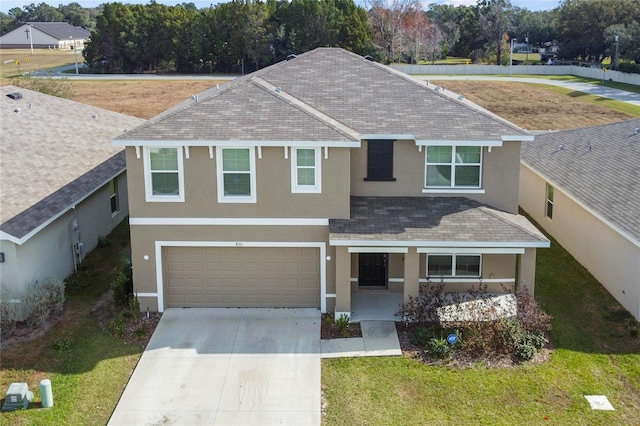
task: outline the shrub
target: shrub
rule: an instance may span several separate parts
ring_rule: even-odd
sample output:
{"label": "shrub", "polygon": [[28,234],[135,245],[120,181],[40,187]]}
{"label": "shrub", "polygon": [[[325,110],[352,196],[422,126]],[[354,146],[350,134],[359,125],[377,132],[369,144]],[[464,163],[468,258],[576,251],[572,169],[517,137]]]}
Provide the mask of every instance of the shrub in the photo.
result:
{"label": "shrub", "polygon": [[109,244],[109,242],[108,237],[105,237],[101,235],[99,235],[97,239],[97,246],[100,248],[104,248],[108,246]]}
{"label": "shrub", "polygon": [[542,310],[537,304],[534,297],[528,291],[526,287],[520,286],[516,292],[517,302],[517,317],[521,324],[527,331],[542,334],[549,332],[552,328],[551,321],[552,317]]}
{"label": "shrub", "polygon": [[109,329],[112,334],[117,337],[120,338],[124,337],[126,330],[126,321],[125,316],[121,314],[116,317],[110,324]]}
{"label": "shrub", "polygon": [[630,73],[635,73],[640,74],[640,64],[624,61],[620,61],[618,64],[617,70],[621,72]]}
{"label": "shrub", "polygon": [[55,341],[54,341],[52,345],[53,349],[57,351],[58,352],[67,352],[71,350],[72,348],[72,342],[68,339],[60,339]]}
{"label": "shrub", "polygon": [[542,332],[534,331],[529,331],[524,326],[517,318],[502,319],[500,322],[503,332],[503,342],[505,349],[510,351],[517,357],[524,360],[529,360],[534,357],[538,349],[541,349],[548,341]]}
{"label": "shrub", "polygon": [[15,329],[17,322],[21,319],[19,309],[17,304],[9,302],[9,291],[5,283],[0,285],[0,335],[7,335]]}
{"label": "shrub", "polygon": [[35,283],[27,290],[27,294],[25,298],[25,303],[27,307],[27,324],[32,327],[36,326],[40,326],[46,322],[50,315],[60,312],[63,309],[65,297],[64,295],[65,285],[64,281],[60,281],[52,279],[48,279],[43,283]]}
{"label": "shrub", "polygon": [[421,347],[426,347],[429,341],[435,337],[435,331],[432,327],[426,326],[420,326],[415,328],[411,331],[410,338],[411,343]]}
{"label": "shrub", "polygon": [[337,323],[339,329],[342,336],[347,337],[349,336],[349,332],[348,328],[349,322],[349,317],[345,314],[341,314],[339,318],[336,319],[336,325]]}
{"label": "shrub", "polygon": [[403,321],[410,322],[430,322],[437,321],[438,317],[438,309],[445,305],[444,283],[443,282],[434,285],[424,284],[420,285],[419,295],[416,297],[410,296],[409,301],[403,304],[396,315],[401,317]]}
{"label": "shrub", "polygon": [[451,346],[446,339],[442,338],[432,338],[428,340],[426,347],[427,352],[436,357],[440,358],[444,358],[450,356],[453,350]]}
{"label": "shrub", "polygon": [[133,285],[129,275],[130,269],[129,265],[124,265],[120,270],[112,282],[111,287],[113,294],[113,298],[114,304],[118,307],[127,307],[129,304],[129,299],[133,292]]}
{"label": "shrub", "polygon": [[86,270],[81,266],[78,270],[65,279],[65,288],[68,294],[71,294],[77,291],[87,287],[90,283],[92,278],[92,274],[90,270]]}

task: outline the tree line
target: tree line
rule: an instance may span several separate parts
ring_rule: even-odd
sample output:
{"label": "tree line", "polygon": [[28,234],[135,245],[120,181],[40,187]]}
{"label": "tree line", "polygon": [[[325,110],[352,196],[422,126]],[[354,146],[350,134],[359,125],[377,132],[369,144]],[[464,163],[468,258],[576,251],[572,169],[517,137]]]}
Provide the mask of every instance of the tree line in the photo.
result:
{"label": "tree line", "polygon": [[507,64],[510,42],[514,40],[535,49],[556,40],[560,48],[558,58],[596,63],[615,55],[616,48],[620,60],[640,63],[640,0],[563,0],[557,8],[547,11],[534,11],[512,6],[509,0],[479,0],[472,6],[432,5],[425,11],[420,0],[365,0],[361,7],[352,0],[237,0],[199,9],[191,2],[169,7],[152,1],[146,5],[107,3],[95,9],[86,9],[75,3],[54,8],[43,3],[11,9],[8,15],[0,13],[1,30],[5,32],[27,21],[63,21],[92,30],[91,40],[84,52],[85,60],[96,70],[107,72],[141,72],[172,71],[184,73],[249,72],[282,60],[291,54],[300,53],[321,46],[341,47],[384,63],[398,62],[413,63],[436,60],[448,56],[467,58],[473,62]]}

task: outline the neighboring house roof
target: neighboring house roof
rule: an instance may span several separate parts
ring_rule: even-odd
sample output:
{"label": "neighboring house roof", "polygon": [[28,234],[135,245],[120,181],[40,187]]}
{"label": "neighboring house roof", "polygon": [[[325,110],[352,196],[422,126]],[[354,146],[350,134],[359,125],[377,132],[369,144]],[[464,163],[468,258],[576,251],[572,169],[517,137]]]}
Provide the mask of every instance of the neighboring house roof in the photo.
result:
{"label": "neighboring house roof", "polygon": [[[1,133],[0,154],[0,229],[2,237],[21,244],[43,226],[89,195],[125,169],[124,154],[121,149],[112,147],[109,142],[111,138],[134,126],[141,124],[144,120],[95,107],[13,86],[2,86],[0,90]],[[16,92],[22,93],[22,99],[10,99],[7,95]]]}
{"label": "neighboring house roof", "polygon": [[640,152],[640,118],[616,123],[536,135],[534,143],[523,144],[521,154],[522,162],[539,173],[553,185],[608,221],[635,241],[640,243]]}
{"label": "neighboring house roof", "polygon": [[351,197],[351,219],[330,219],[329,224],[330,240],[332,245],[340,245],[340,241],[351,242],[357,241],[367,245],[384,244],[398,240],[405,245],[441,244],[445,241],[450,248],[455,246],[510,247],[549,247],[549,240],[522,216],[503,212],[469,199],[461,197]]}
{"label": "neighboring house roof", "polygon": [[22,26],[29,25],[38,30],[59,40],[80,39],[85,39],[90,38],[91,32],[81,27],[75,27],[65,22],[28,22]]}
{"label": "neighboring house roof", "polygon": [[338,48],[318,48],[288,61],[284,61],[199,94],[197,100],[192,99],[154,118],[140,127],[115,139],[114,144],[131,145],[156,140],[184,141],[277,140],[333,141],[366,139],[366,135],[389,136],[389,139],[413,138],[417,140],[501,141],[505,135],[514,137],[518,140],[530,138],[529,133],[469,102],[459,100],[436,90],[432,87],[407,75]]}

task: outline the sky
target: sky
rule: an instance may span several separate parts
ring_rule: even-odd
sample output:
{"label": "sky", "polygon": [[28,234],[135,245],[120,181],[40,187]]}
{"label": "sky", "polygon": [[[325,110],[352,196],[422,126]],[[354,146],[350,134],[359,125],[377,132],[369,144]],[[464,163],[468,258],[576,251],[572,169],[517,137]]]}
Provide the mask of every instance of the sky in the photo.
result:
{"label": "sky", "polygon": [[[32,3],[37,4],[43,2],[56,7],[60,4],[68,4],[74,1],[74,0],[63,1],[57,0],[0,0],[0,11],[7,13],[11,9],[17,7],[21,8]],[[511,5],[528,9],[532,11],[553,9],[558,6],[561,0],[511,0]],[[186,2],[195,4],[197,8],[202,8],[210,5],[220,3],[220,0],[157,0],[158,3],[170,5],[180,4]],[[469,5],[475,4],[477,0],[421,0],[425,5],[425,7],[432,3],[438,4]],[[108,0],[75,0],[77,2],[84,7],[95,7],[102,3],[113,2]],[[140,4],[148,4],[149,0],[126,0],[121,3]],[[356,0],[356,3],[363,4],[364,0]]]}

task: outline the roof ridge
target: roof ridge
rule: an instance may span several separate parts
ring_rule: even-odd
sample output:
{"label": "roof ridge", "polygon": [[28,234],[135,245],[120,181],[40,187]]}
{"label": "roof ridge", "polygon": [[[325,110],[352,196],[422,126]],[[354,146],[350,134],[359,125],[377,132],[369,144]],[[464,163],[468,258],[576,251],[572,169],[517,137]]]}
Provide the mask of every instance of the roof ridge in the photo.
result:
{"label": "roof ridge", "polygon": [[267,93],[288,104],[302,112],[315,120],[331,127],[348,138],[359,141],[361,135],[356,131],[338,120],[314,108],[310,105],[284,91],[278,91],[278,87],[275,86],[258,76],[255,76],[249,81]]}

